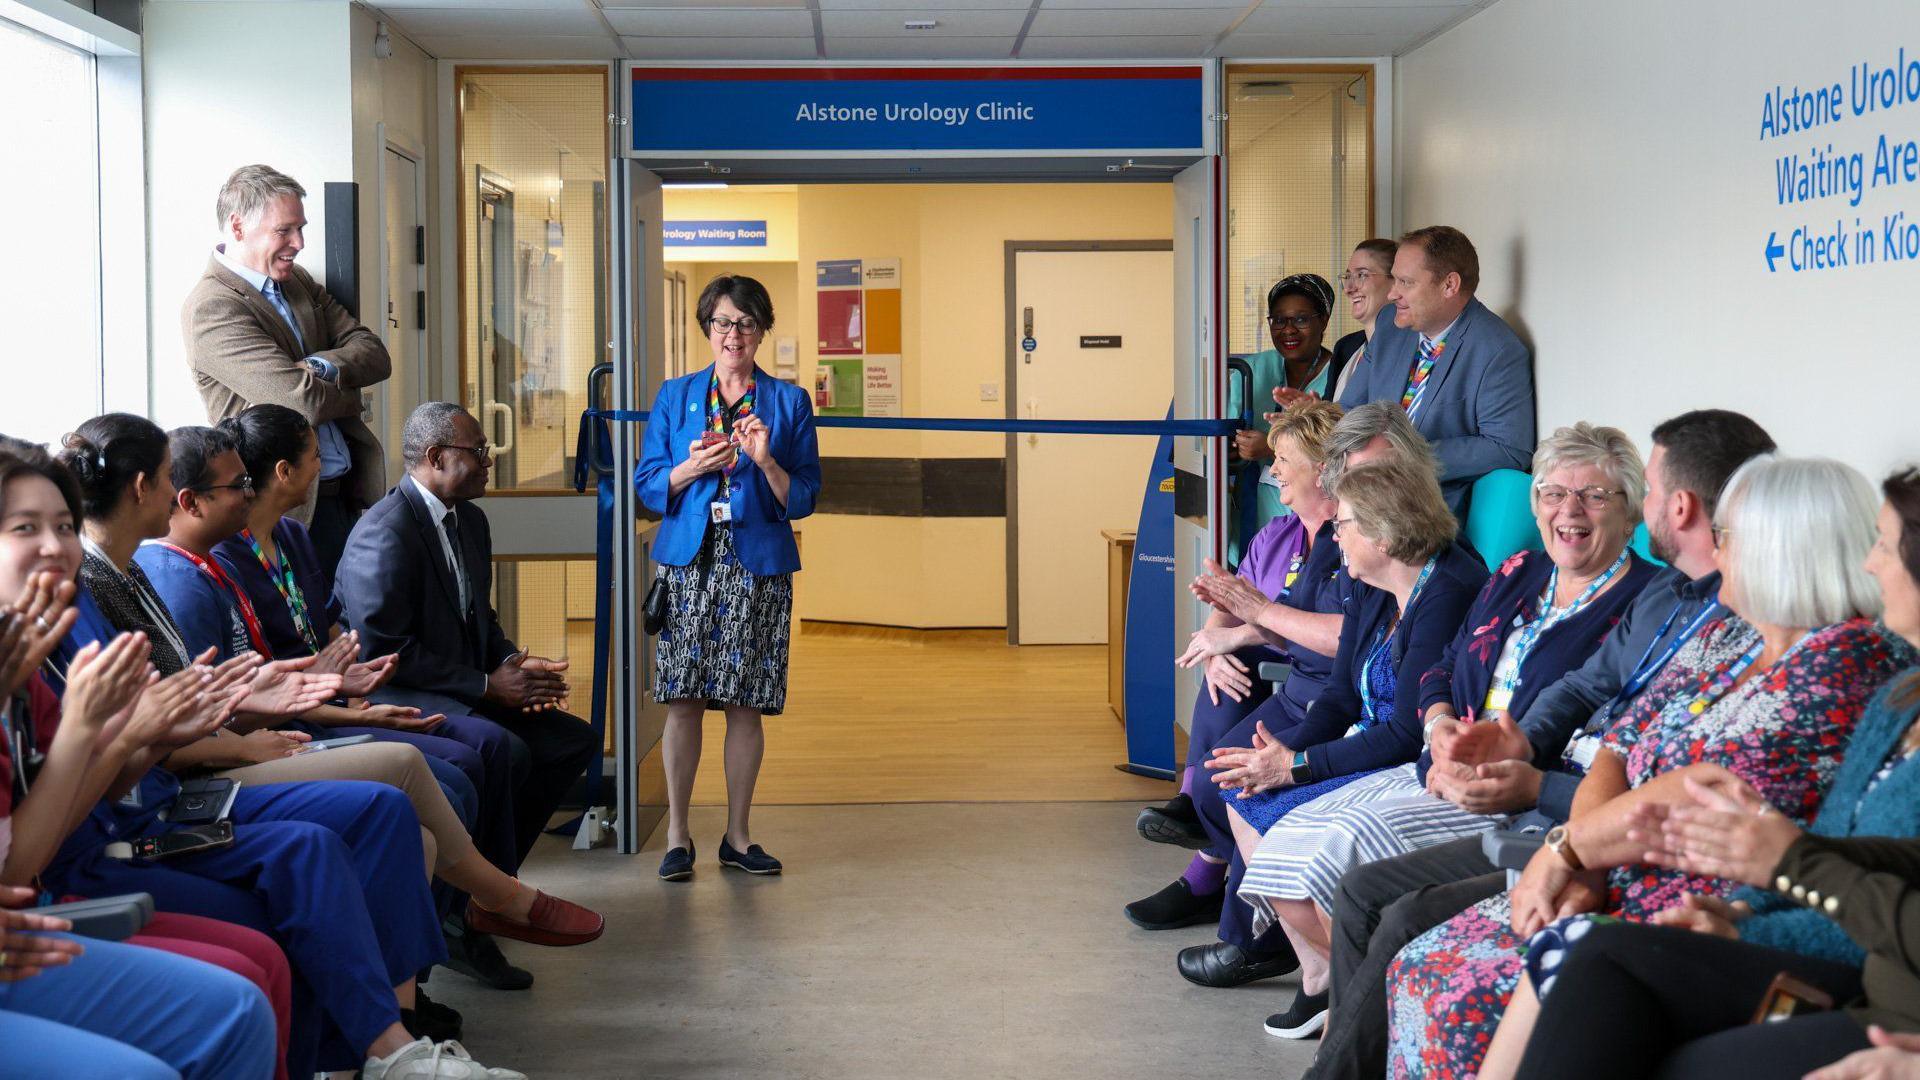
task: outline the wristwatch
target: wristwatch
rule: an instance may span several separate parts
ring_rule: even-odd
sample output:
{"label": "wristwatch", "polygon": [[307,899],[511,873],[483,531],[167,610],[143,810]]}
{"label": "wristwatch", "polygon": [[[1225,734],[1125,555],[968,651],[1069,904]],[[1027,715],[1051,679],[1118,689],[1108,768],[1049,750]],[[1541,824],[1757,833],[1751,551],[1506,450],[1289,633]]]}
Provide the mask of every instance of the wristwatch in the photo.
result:
{"label": "wristwatch", "polygon": [[1544,837],[1544,845],[1553,851],[1574,871],[1582,871],[1586,869],[1571,843],[1569,831],[1565,825],[1559,825],[1549,830]]}
{"label": "wristwatch", "polygon": [[1301,785],[1311,782],[1312,778],[1311,770],[1308,763],[1307,752],[1303,750],[1296,754],[1290,772],[1290,780],[1293,785]]}

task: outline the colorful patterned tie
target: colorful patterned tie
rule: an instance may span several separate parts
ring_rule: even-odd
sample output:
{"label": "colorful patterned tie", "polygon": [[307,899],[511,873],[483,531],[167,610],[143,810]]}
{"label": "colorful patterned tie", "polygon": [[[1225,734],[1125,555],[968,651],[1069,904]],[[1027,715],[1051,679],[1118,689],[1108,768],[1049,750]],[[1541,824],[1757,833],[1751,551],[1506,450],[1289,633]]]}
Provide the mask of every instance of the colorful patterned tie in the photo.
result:
{"label": "colorful patterned tie", "polygon": [[1421,403],[1427,380],[1438,357],[1444,349],[1444,342],[1435,342],[1423,334],[1419,337],[1418,350],[1419,354],[1402,397],[1401,406],[1410,419],[1415,416]]}

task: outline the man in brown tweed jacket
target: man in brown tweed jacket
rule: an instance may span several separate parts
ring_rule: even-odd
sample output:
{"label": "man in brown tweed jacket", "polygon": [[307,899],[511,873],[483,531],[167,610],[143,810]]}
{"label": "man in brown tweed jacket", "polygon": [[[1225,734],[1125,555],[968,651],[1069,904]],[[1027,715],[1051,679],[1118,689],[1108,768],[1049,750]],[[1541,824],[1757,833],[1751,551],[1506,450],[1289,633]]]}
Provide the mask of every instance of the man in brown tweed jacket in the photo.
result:
{"label": "man in brown tweed jacket", "polygon": [[304,246],[304,190],[295,180],[261,164],[237,169],[221,188],[216,209],[222,238],[182,310],[182,326],[189,366],[214,423],[256,404],[273,403],[297,410],[315,427],[320,479],[302,516],[307,519],[314,544],[330,575],[356,517],[380,498],[387,487],[382,446],[361,418],[361,391],[390,377],[391,360],[384,343],[293,262]]}

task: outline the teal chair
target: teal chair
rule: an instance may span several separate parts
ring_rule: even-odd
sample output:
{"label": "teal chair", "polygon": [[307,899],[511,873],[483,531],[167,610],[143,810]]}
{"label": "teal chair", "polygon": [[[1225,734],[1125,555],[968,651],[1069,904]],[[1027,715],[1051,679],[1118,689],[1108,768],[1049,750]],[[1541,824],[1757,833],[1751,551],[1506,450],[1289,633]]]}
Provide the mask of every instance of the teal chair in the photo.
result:
{"label": "teal chair", "polygon": [[1656,566],[1662,566],[1667,565],[1651,553],[1649,534],[1646,526],[1643,521],[1636,528],[1629,546],[1638,557]]}
{"label": "teal chair", "polygon": [[1472,489],[1464,531],[1465,538],[1481,556],[1490,571],[1498,568],[1506,559],[1523,550],[1539,550],[1542,546],[1530,501],[1532,476],[1518,470],[1500,469],[1479,477]]}

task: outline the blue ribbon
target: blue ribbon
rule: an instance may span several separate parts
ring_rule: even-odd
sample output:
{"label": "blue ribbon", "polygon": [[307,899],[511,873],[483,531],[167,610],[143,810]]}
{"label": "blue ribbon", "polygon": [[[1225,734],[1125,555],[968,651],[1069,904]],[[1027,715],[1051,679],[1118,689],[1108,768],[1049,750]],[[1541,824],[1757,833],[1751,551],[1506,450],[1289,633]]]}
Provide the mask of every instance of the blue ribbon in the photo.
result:
{"label": "blue ribbon", "polygon": [[[1100,435],[1181,436],[1229,436],[1245,426],[1239,419],[1147,420],[1015,420],[978,418],[918,418],[819,416],[814,420],[817,427],[872,429]],[[594,410],[585,410],[585,417],[622,422],[645,422],[651,414],[644,410]]]}

